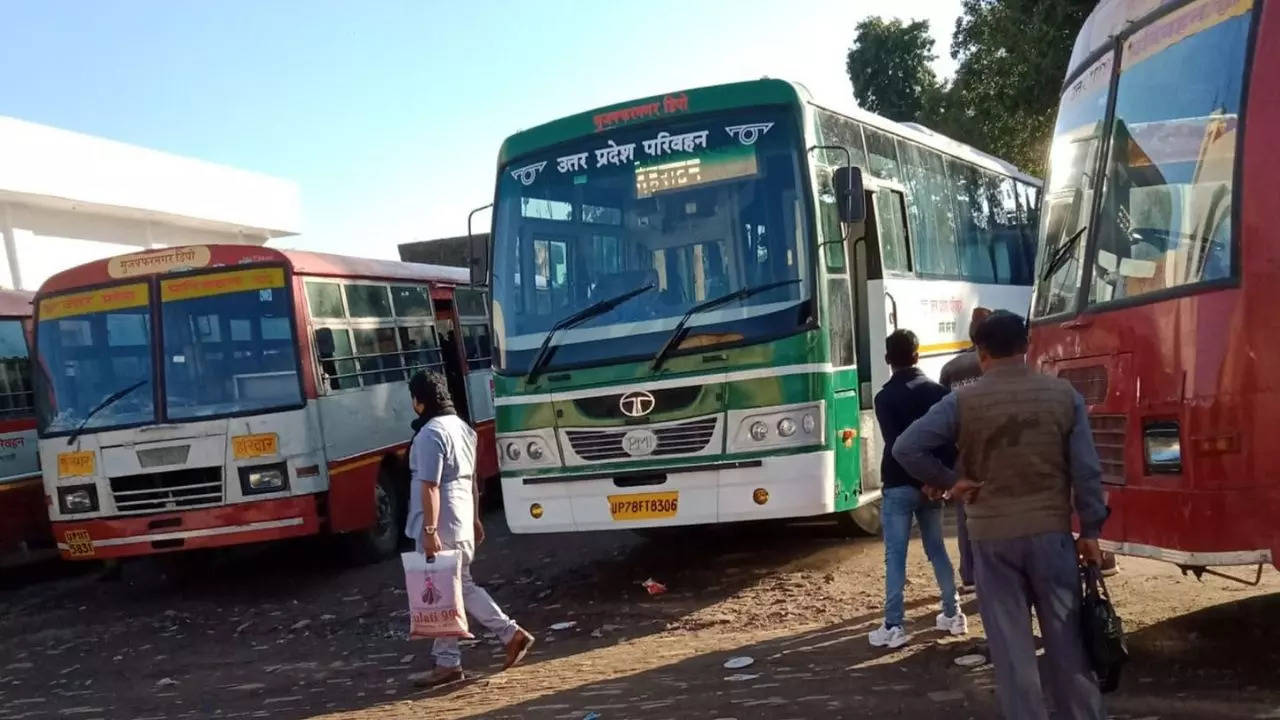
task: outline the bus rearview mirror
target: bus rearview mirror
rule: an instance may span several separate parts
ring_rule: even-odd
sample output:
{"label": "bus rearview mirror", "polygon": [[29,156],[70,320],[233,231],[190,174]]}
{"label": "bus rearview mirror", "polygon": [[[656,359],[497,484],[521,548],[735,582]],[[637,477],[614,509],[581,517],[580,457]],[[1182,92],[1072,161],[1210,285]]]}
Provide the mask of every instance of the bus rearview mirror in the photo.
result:
{"label": "bus rearview mirror", "polygon": [[833,176],[833,183],[836,193],[840,219],[843,223],[859,223],[865,221],[865,205],[862,175],[860,168],[849,166],[835,168]]}

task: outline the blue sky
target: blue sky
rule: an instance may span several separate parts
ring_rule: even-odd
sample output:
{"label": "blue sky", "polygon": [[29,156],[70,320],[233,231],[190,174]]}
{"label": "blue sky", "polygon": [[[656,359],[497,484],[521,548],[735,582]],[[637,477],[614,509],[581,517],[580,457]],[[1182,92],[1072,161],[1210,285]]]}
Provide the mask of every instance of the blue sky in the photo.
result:
{"label": "blue sky", "polygon": [[304,235],[285,244],[353,255],[395,257],[397,243],[465,232],[467,211],[490,200],[496,153],[503,138],[519,129],[608,103],[690,87],[765,75],[800,80],[819,97],[850,96],[843,60],[859,17],[874,13],[932,20],[942,75],[954,68],[946,49],[961,0],[897,0],[890,11],[868,0],[725,0],[656,0],[604,3],[540,0],[533,2],[340,2],[321,0],[228,0],[219,2],[16,0],[5,4],[5,38],[0,47],[0,113],[291,179],[301,185]]}

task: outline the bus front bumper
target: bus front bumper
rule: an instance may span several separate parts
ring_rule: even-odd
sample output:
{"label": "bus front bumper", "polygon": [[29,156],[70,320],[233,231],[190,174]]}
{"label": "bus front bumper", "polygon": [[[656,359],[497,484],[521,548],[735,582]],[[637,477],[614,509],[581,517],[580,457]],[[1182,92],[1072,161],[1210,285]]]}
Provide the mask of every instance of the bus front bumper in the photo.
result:
{"label": "bus front bumper", "polygon": [[321,529],[317,495],[305,495],[278,499],[247,502],[189,511],[59,522],[52,524],[60,555],[66,560],[87,560],[135,556],[261,542],[316,534]]}
{"label": "bus front bumper", "polygon": [[[617,478],[591,473],[582,479],[566,476],[549,481],[545,478],[502,477],[503,495],[507,522],[513,533],[538,533],[624,529],[705,524],[824,515],[835,511],[835,484],[833,451],[828,450],[745,461],[724,461],[691,467],[644,470],[662,480],[634,487],[624,477],[620,488]],[[656,513],[642,513],[659,517],[631,517],[615,511],[619,503],[647,498],[661,499]],[[674,498],[674,513],[669,509]]]}

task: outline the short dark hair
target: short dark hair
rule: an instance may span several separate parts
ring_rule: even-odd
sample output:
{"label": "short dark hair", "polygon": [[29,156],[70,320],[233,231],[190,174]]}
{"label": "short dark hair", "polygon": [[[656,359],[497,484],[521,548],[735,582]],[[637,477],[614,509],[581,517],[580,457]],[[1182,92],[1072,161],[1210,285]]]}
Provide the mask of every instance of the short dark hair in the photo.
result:
{"label": "short dark hair", "polygon": [[441,415],[457,414],[455,409],[446,379],[438,373],[421,371],[414,374],[409,381],[409,389],[412,397],[426,408],[423,416],[430,417]]}
{"label": "short dark hair", "polygon": [[984,307],[979,306],[974,308],[971,315],[969,331],[969,337],[971,342],[976,346],[976,333],[978,328],[984,320],[990,316],[992,311]]}
{"label": "short dark hair", "polygon": [[1005,358],[1025,354],[1028,348],[1028,332],[1026,319],[1006,310],[997,310],[980,323],[974,334],[974,341],[978,347],[993,358]]}
{"label": "short dark hair", "polygon": [[892,367],[909,367],[916,364],[919,347],[919,342],[915,333],[906,329],[899,329],[890,334],[886,340],[886,359]]}

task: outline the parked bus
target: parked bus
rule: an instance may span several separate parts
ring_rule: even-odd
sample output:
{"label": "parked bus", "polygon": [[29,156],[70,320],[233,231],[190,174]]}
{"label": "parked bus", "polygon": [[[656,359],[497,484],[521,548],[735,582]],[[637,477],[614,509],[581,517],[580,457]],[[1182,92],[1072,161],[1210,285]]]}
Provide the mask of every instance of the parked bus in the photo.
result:
{"label": "parked bus", "polygon": [[35,377],[40,453],[55,538],[65,559],[106,558],[215,547],[323,533],[349,534],[370,557],[387,556],[398,549],[406,503],[403,454],[411,436],[407,377],[421,367],[443,371],[480,436],[479,474],[496,474],[488,369],[488,324],[482,296],[466,289],[466,270],[246,246],[216,245],[164,249],[92,262],[51,277],[37,293],[35,341],[39,371]]}
{"label": "parked bus", "polygon": [[53,546],[37,454],[36,425],[31,380],[28,344],[32,311],[31,293],[0,289],[0,568],[23,564],[53,555]]}
{"label": "parked bus", "polygon": [[1030,299],[1039,182],[1009,165],[919,127],[903,126],[863,111],[839,112],[817,105],[799,85],[770,79],[677,92],[577,114],[513,135],[501,147],[492,230],[491,274],[498,440],[507,520],[516,533],[700,524],[836,513],[866,531],[878,531],[880,445],[871,399],[890,374],[884,359],[884,336],[900,326],[920,335],[924,369],[936,376],[943,363],[968,346],[968,317],[974,305],[1025,311]]}
{"label": "parked bus", "polygon": [[1106,550],[1164,560],[1201,572],[1208,566],[1280,564],[1280,457],[1267,446],[1270,429],[1280,423],[1280,333],[1276,332],[1275,291],[1280,285],[1280,250],[1273,241],[1280,211],[1272,196],[1279,178],[1269,136],[1280,120],[1280,5],[1249,0],[1105,0],[1095,8],[1076,40],[1057,119],[1041,228],[1041,262],[1032,312],[1032,360],[1045,372],[1069,379],[1086,399],[1105,474],[1112,515],[1103,532]]}

